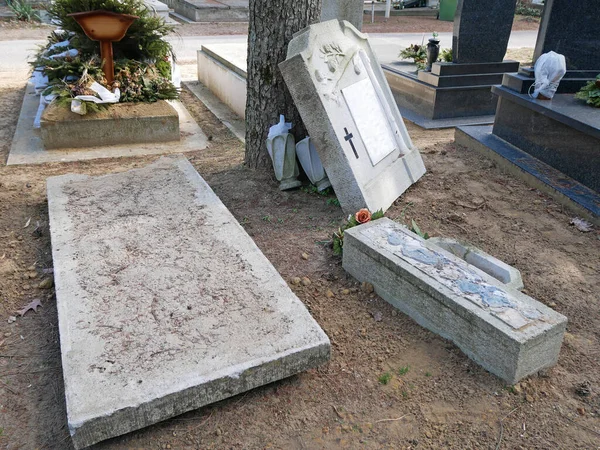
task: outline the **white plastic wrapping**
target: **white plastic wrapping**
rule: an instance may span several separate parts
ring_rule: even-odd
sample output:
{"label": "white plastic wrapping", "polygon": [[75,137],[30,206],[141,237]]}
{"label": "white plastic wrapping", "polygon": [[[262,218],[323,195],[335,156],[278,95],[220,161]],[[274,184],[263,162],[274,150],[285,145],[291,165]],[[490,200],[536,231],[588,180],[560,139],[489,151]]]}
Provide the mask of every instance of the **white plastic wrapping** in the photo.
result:
{"label": "white plastic wrapping", "polygon": [[557,91],[560,82],[566,72],[566,61],[563,55],[551,51],[540,56],[536,62],[534,67],[535,77],[534,91],[531,97],[536,98],[542,96],[547,99],[552,99]]}

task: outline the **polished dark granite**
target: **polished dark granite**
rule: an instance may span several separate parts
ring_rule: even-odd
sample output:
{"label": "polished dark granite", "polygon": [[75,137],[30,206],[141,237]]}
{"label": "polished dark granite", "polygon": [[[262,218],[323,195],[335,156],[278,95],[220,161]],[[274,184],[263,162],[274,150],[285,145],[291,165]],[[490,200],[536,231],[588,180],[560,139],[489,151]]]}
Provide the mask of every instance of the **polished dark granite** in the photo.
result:
{"label": "polished dark granite", "polygon": [[516,5],[515,0],[458,0],[454,23],[453,42],[453,63],[464,63],[501,62],[505,56],[511,31]]}

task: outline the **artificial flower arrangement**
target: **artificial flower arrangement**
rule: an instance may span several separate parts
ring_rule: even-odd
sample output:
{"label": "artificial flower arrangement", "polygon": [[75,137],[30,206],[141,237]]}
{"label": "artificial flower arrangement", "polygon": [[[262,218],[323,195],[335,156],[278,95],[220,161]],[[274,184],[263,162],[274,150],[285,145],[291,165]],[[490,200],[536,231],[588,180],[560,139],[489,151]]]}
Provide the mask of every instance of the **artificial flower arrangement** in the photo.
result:
{"label": "artificial flower arrangement", "polygon": [[383,210],[379,210],[372,213],[365,207],[354,214],[349,216],[345,225],[339,228],[337,232],[334,233],[333,238],[333,253],[340,256],[343,252],[344,231],[355,226],[366,223],[372,220],[376,220],[384,217]]}
{"label": "artificial flower arrangement", "polygon": [[[118,102],[152,102],[179,98],[179,91],[172,81],[172,65],[174,58],[171,45],[163,38],[174,29],[161,18],[154,16],[142,0],[54,0],[48,8],[49,14],[60,27],[59,31],[51,33],[45,46],[41,47],[31,64],[34,68],[34,80],[38,78],[36,86],[42,86],[42,95],[60,104],[70,105],[76,97],[105,96],[113,94]],[[115,75],[113,84],[108,84],[101,67],[100,44],[88,38],[81,27],[70,14],[79,12],[100,10],[137,16],[122,40],[113,43],[115,66]],[[84,100],[80,114],[104,108],[110,103]]]}

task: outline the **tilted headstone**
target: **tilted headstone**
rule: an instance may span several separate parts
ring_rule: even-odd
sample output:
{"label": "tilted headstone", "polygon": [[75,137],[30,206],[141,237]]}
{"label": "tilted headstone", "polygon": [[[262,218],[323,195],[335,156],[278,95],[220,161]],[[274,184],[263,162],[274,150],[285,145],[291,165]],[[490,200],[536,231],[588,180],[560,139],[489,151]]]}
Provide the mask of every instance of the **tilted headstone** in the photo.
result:
{"label": "tilted headstone", "polygon": [[515,0],[458,0],[457,9],[454,22],[453,41],[453,63],[490,63],[501,62],[505,56],[511,32],[516,5]]}
{"label": "tilted headstone", "polygon": [[600,70],[600,38],[598,33],[600,18],[600,3],[596,0],[582,0],[575,2],[571,0],[546,0],[534,55],[535,61],[544,53],[554,51],[565,56],[568,70]]}
{"label": "tilted headstone", "polygon": [[360,32],[348,22],[333,20],[313,25],[298,33],[289,44],[287,59],[279,65],[283,76],[345,213],[353,213],[365,206],[371,210],[386,209],[410,186],[426,172],[419,152],[413,145],[383,73],[365,35]]}
{"label": "tilted headstone", "polygon": [[323,0],[322,5],[321,22],[337,19],[338,20],[347,20],[359,30],[362,29],[364,10],[364,0]]}

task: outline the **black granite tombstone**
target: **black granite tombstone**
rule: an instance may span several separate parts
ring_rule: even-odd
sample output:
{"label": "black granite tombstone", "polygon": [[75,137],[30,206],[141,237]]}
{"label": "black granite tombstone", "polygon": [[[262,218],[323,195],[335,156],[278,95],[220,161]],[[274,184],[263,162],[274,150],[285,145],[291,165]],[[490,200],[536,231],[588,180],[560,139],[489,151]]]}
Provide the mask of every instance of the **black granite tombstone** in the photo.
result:
{"label": "black granite tombstone", "polygon": [[[600,0],[546,0],[534,54],[534,62],[543,54],[552,51],[564,55],[567,66],[567,72],[560,84],[558,93],[575,93],[590,80],[595,78],[600,71],[600,47],[598,43],[598,25],[600,21]],[[505,76],[502,83],[505,87],[522,94],[527,93],[534,82],[534,71],[532,67],[521,68],[519,73]]]}
{"label": "black granite tombstone", "polygon": [[534,56],[535,60],[544,53],[554,51],[564,55],[567,63],[567,73],[560,83],[556,94],[552,100],[533,99],[527,94],[535,80],[533,68],[524,68],[518,73],[505,75],[501,86],[494,86],[492,91],[499,99],[493,127],[459,127],[456,132],[456,142],[483,152],[509,169],[518,168],[514,173],[520,175],[532,184],[595,223],[600,224],[600,109],[589,106],[574,97],[574,93],[600,73],[600,34],[595,31],[600,20],[600,0],[546,0]]}
{"label": "black granite tombstone", "polygon": [[493,63],[502,62],[506,53],[512,27],[516,4],[514,0],[499,1],[495,0],[458,0],[457,9],[454,21],[453,42],[452,48],[453,52],[453,62],[458,64],[469,63]]}
{"label": "black granite tombstone", "polygon": [[459,0],[454,22],[453,43],[453,63],[434,63],[430,72],[422,71],[415,73],[403,71],[392,65],[383,65],[384,72],[403,116],[425,128],[440,128],[468,124],[492,123],[497,101],[491,92],[491,86],[502,82],[504,73],[518,71],[519,63],[515,61],[503,61],[507,48],[515,11],[515,0]]}

